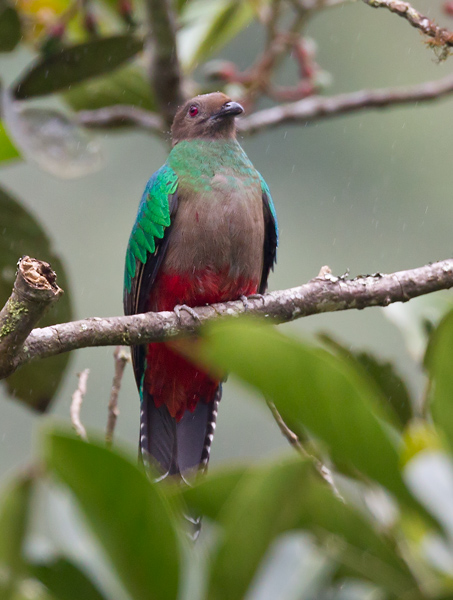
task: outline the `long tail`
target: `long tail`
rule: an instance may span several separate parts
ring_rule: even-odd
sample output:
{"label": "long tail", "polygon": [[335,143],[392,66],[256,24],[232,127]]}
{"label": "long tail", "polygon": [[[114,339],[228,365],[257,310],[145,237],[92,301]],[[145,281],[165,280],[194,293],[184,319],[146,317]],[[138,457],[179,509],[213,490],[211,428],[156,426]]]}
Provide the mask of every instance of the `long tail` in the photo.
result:
{"label": "long tail", "polygon": [[178,476],[187,482],[199,471],[205,471],[207,467],[216,424],[218,405],[221,398],[222,389],[220,384],[216,391],[214,399],[210,403],[199,402],[194,412],[186,411],[178,423],[170,414],[166,406],[156,407],[152,397],[144,389],[142,398],[140,418],[140,455],[145,466],[149,465],[157,469],[159,474],[158,481],[169,476]]}

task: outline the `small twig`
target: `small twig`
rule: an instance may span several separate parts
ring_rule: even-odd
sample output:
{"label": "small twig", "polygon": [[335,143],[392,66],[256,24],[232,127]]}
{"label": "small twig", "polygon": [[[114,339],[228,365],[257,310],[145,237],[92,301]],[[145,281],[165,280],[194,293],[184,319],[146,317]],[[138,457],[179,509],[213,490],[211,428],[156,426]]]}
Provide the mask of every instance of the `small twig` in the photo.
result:
{"label": "small twig", "polygon": [[78,374],[78,386],[72,396],[72,400],[70,408],[70,416],[73,427],[80,438],[86,441],[88,440],[86,431],[80,419],[80,413],[83,400],[87,390],[87,381],[90,371],[89,369],[85,369]]}
{"label": "small twig", "polygon": [[[330,8],[339,6],[350,3],[355,2],[355,0],[300,0],[299,6],[301,10],[314,11],[318,11],[326,8]],[[294,0],[293,4],[297,4],[296,0]]]}
{"label": "small twig", "polygon": [[121,346],[117,346],[114,352],[115,370],[110,398],[108,406],[108,418],[106,432],[106,443],[107,447],[111,447],[113,440],[113,435],[119,413],[118,404],[118,398],[125,366],[130,360],[130,352],[128,348]]}
{"label": "small twig", "polygon": [[273,74],[285,58],[287,50],[294,47],[300,40],[300,32],[306,23],[306,12],[297,12],[293,20],[286,30],[279,32],[276,27],[268,28],[268,35],[266,43],[266,48],[255,64],[250,67],[247,72],[242,74],[243,84],[248,80],[248,84],[245,85],[246,89],[246,94],[241,100],[247,110],[255,104],[261,94],[265,93],[268,94],[272,85],[271,81]]}
{"label": "small twig", "polygon": [[288,441],[291,446],[297,451],[305,457],[309,456],[309,454],[302,444],[299,438],[286,424],[280,414],[274,403],[270,400],[266,399],[266,402],[271,412],[273,417],[277,424],[281,432]]}
{"label": "small twig", "polygon": [[341,499],[342,498],[334,482],[331,471],[317,458],[308,452],[297,435],[287,426],[278,410],[273,402],[267,399],[265,400],[281,432],[288,441],[291,446],[304,457],[309,457],[313,462],[317,470],[322,477],[331,487],[336,496]]}
{"label": "small twig", "polygon": [[400,0],[363,0],[364,3],[374,8],[385,8],[405,19],[414,27],[418,29],[426,35],[434,39],[435,45],[440,45],[453,46],[453,33],[443,28],[439,27],[436,23],[420,13],[407,2]]}

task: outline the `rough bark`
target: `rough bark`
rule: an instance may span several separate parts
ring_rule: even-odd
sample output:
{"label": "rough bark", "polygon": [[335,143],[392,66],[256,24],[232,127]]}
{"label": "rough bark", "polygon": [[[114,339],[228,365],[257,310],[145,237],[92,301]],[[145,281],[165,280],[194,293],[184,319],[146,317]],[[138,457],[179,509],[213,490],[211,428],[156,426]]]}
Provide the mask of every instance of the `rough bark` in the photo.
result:
{"label": "rough bark", "polygon": [[[15,352],[11,351],[7,343],[3,341],[3,357],[0,361],[0,378],[5,377],[21,365],[33,359],[46,357],[80,348],[113,345],[132,345],[172,339],[194,332],[203,324],[219,318],[234,318],[246,313],[274,323],[288,322],[302,317],[321,313],[388,305],[394,302],[404,302],[421,295],[453,287],[453,258],[416,268],[389,274],[377,274],[358,277],[354,279],[333,276],[328,268],[323,268],[318,277],[301,286],[281,291],[270,292],[261,297],[250,297],[246,305],[241,301],[228,302],[196,308],[198,319],[183,311],[179,317],[173,312],[148,313],[124,317],[92,318],[33,330],[25,341],[21,351],[14,341]],[[27,313],[23,317],[31,328]]]}

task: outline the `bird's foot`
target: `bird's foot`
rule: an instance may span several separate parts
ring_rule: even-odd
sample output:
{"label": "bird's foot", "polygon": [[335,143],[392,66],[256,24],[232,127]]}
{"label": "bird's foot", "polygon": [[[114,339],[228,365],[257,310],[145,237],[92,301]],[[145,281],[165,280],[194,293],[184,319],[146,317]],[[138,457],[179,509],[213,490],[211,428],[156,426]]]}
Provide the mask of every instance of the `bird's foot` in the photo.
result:
{"label": "bird's foot", "polygon": [[240,299],[243,304],[244,308],[244,311],[247,312],[249,308],[248,298],[244,295],[241,295],[239,299]]}
{"label": "bird's foot", "polygon": [[248,296],[241,295],[239,299],[243,304],[245,313],[249,310],[250,306],[248,301],[251,300],[259,299],[263,301],[264,304],[264,297],[262,294],[256,293],[257,294],[252,294]]}
{"label": "bird's foot", "polygon": [[202,322],[201,321],[199,316],[196,311],[192,308],[184,304],[181,305],[176,305],[174,308],[174,312],[179,320],[180,324],[182,324],[181,315],[181,311],[185,310],[184,311],[191,315],[194,320],[198,323]]}
{"label": "bird's foot", "polygon": [[264,304],[264,296],[263,294],[255,293],[257,294],[253,294],[249,296],[248,295],[248,299],[255,300],[253,299],[258,299],[262,301]]}

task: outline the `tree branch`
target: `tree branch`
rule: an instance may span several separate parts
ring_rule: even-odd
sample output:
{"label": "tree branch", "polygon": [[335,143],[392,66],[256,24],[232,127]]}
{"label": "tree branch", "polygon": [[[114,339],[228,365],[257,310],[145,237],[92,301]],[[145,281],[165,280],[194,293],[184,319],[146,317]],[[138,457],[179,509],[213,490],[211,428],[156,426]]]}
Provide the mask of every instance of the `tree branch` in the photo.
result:
{"label": "tree branch", "polygon": [[358,277],[352,280],[334,276],[325,267],[320,276],[299,287],[269,293],[260,297],[248,299],[247,309],[242,301],[233,301],[195,308],[199,318],[195,321],[189,314],[182,313],[180,318],[173,312],[148,313],[122,317],[102,318],[92,318],[33,330],[25,341],[23,348],[13,359],[7,371],[0,371],[0,379],[23,364],[37,358],[43,358],[80,348],[113,345],[132,345],[172,339],[195,332],[200,325],[214,320],[220,317],[227,318],[237,317],[245,313],[255,316],[260,316],[275,323],[288,322],[302,317],[321,313],[388,305],[395,302],[404,302],[421,295],[453,287],[453,258],[414,269],[388,274],[377,274]]}
{"label": "tree branch", "polygon": [[[287,124],[304,124],[352,113],[375,108],[386,108],[392,106],[432,101],[453,93],[453,74],[439,80],[406,87],[390,88],[385,88],[374,90],[365,90],[328,97],[314,96],[295,102],[276,106],[268,109],[264,109],[238,120],[237,124],[239,132],[248,135],[252,135],[269,128]],[[81,111],[75,115],[80,124],[90,127],[107,127],[125,123],[136,125],[151,132],[164,136],[164,123],[157,114],[133,106],[123,105],[118,105],[90,111]]]}
{"label": "tree branch", "polygon": [[75,120],[81,125],[87,127],[96,127],[98,128],[119,126],[131,124],[136,125],[144,129],[164,137],[165,124],[162,118],[156,113],[131,105],[114,105],[92,110],[83,110],[76,113]]}
{"label": "tree branch", "polygon": [[400,0],[361,0],[366,4],[374,8],[385,8],[405,19],[414,27],[418,29],[426,35],[434,39],[434,44],[440,46],[453,46],[453,33],[443,28],[440,28],[436,23],[420,13],[407,2]]}
{"label": "tree branch", "polygon": [[150,76],[154,92],[160,111],[168,127],[170,127],[177,108],[184,102],[184,95],[182,89],[182,80],[180,66],[177,53],[176,36],[176,21],[170,0],[146,0],[146,6],[148,18],[148,26],[152,35],[153,44],[153,53],[150,68]]}
{"label": "tree branch", "polygon": [[23,344],[34,327],[50,305],[58,299],[63,292],[56,284],[56,277],[49,264],[24,256],[19,262],[16,278],[11,296],[6,303],[0,313],[0,368],[3,378],[15,371],[14,362],[18,353],[23,350]]}
{"label": "tree branch", "polygon": [[427,82],[413,86],[372,90],[365,90],[329,97],[313,96],[294,103],[285,104],[258,111],[238,121],[238,129],[241,133],[254,134],[265,129],[285,124],[308,123],[349,113],[404,104],[415,104],[415,103],[435,100],[453,92],[453,74],[439,80]]}

